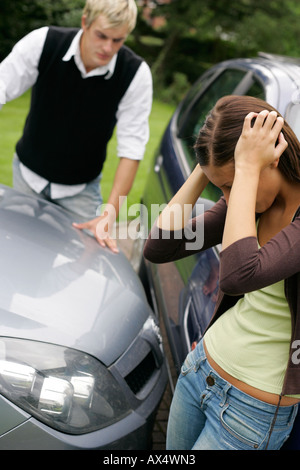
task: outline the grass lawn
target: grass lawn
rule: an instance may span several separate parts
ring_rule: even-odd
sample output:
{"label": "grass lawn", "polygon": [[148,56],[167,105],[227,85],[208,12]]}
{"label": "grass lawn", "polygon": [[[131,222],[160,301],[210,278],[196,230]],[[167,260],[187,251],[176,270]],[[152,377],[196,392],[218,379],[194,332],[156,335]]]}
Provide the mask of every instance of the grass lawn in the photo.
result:
{"label": "grass lawn", "polygon": [[[28,111],[30,98],[30,93],[28,92],[21,97],[3,106],[0,112],[0,183],[10,186],[12,186],[12,160],[16,142],[20,138],[26,116]],[[150,139],[147,146],[145,156],[141,163],[132,189],[128,199],[128,208],[131,204],[138,203],[142,194],[153,154],[158,146],[161,137],[172,114],[174,109],[169,105],[156,101],[154,101],[150,118]],[[115,135],[111,140],[108,147],[108,153],[103,172],[103,176],[101,186],[104,201],[107,200],[112,183],[114,174],[119,160],[116,156],[116,140]]]}

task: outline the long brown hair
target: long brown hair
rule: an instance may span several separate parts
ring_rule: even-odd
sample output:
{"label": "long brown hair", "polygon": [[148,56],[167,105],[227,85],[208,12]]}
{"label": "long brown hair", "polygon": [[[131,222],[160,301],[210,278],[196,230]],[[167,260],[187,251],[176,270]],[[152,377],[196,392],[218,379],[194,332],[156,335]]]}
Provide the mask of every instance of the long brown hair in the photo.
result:
{"label": "long brown hair", "polygon": [[[254,112],[258,113],[266,109],[270,111],[275,110],[280,115],[277,110],[264,101],[260,99],[249,96],[239,96],[231,95],[219,99],[216,104],[207,117],[203,127],[201,129],[195,143],[194,148],[198,162],[202,167],[211,164],[218,166],[222,166],[234,159],[234,153],[237,142],[241,134],[244,121],[247,114]],[[300,144],[296,136],[288,124],[285,121],[282,131],[288,144],[287,148],[280,158],[278,167],[280,170],[290,182],[300,182]]]}

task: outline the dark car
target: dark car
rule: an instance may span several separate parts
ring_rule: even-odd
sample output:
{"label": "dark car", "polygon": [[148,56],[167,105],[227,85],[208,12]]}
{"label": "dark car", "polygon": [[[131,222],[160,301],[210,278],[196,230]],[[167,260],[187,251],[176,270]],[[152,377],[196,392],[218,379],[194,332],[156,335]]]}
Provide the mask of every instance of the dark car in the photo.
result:
{"label": "dark car", "polygon": [[[154,220],[153,207],[161,207],[170,200],[190,174],[195,165],[192,136],[197,135],[204,122],[206,116],[219,98],[226,95],[251,95],[265,100],[275,107],[287,120],[299,138],[300,132],[300,60],[279,56],[261,54],[255,59],[234,59],[217,64],[207,71],[195,84],[176,110],[163,136],[160,147],[155,156],[143,197],[141,206],[143,231],[147,234]],[[200,254],[196,254],[179,261],[158,265],[142,261],[141,272],[146,267],[148,285],[153,304],[163,317],[175,366],[178,373],[186,354],[201,337],[213,313],[218,280],[217,277],[220,247],[217,246]],[[220,191],[210,183],[197,203],[209,207],[220,198]]]}
{"label": "dark car", "polygon": [[102,248],[92,236],[72,227],[72,215],[53,204],[40,199],[24,195],[0,184],[0,290],[0,450],[20,450],[101,449],[151,449],[151,439],[155,415],[167,383],[167,371],[157,319],[150,308],[140,281],[126,257],[122,253],[114,254],[107,248]]}

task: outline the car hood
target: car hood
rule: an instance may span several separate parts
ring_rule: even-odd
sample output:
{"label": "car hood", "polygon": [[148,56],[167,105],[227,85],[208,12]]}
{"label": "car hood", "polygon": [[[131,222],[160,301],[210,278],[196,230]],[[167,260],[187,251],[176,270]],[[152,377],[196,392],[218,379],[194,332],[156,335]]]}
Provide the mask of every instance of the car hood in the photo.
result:
{"label": "car hood", "polygon": [[139,279],[124,255],[112,253],[109,249],[101,247],[92,236],[72,227],[72,216],[55,205],[42,200],[21,194],[0,184],[0,287],[0,314],[1,336],[6,336],[48,342],[78,349],[95,356],[105,364],[110,365],[127,349],[143,326],[150,313],[143,289]]}

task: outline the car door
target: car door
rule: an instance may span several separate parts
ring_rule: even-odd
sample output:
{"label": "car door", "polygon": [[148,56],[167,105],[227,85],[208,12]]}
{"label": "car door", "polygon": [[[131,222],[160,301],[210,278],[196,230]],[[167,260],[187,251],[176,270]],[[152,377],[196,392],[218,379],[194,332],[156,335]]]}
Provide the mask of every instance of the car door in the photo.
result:
{"label": "car door", "polygon": [[[203,76],[195,85],[176,112],[165,133],[146,187],[144,198],[144,206],[149,207],[155,205],[161,208],[169,201],[188,176],[195,165],[194,153],[192,148],[195,136],[203,125],[206,115],[220,97],[231,94],[250,94],[264,99],[264,87],[248,68],[229,68],[216,67]],[[179,372],[182,363],[187,353],[201,337],[212,315],[214,309],[218,284],[218,268],[219,246],[199,254],[194,254],[179,261],[159,265],[149,264],[152,296],[157,304],[157,308],[162,314],[165,323],[171,351],[177,372]],[[210,183],[196,205],[195,210],[202,211],[204,207],[208,208],[218,200],[222,193]],[[152,213],[151,226],[154,218]]]}

